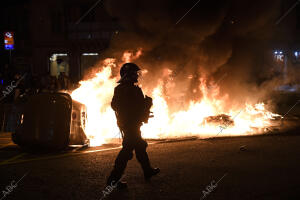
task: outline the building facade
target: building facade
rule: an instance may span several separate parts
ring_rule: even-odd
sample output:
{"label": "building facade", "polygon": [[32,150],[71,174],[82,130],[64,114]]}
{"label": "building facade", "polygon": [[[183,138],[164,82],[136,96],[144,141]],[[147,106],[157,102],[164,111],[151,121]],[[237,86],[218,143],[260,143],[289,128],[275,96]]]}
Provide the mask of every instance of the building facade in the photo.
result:
{"label": "building facade", "polygon": [[20,71],[31,71],[32,74],[39,75],[49,74],[53,76],[57,76],[62,72],[69,76],[73,82],[77,82],[82,78],[85,71],[96,62],[99,56],[108,46],[113,36],[120,28],[116,20],[109,16],[103,4],[99,3],[86,15],[87,11],[98,1],[92,0],[46,0],[42,1],[36,0],[13,0],[2,8],[2,20],[4,22],[0,28],[2,32],[11,31],[15,34],[15,49],[10,51],[1,46],[1,63],[9,63]]}
{"label": "building facade", "polygon": [[300,2],[297,0],[281,0],[281,9],[279,13],[278,18],[274,25],[274,39],[271,47],[274,61],[278,71],[279,71],[283,74],[286,79],[289,72],[300,72]]}

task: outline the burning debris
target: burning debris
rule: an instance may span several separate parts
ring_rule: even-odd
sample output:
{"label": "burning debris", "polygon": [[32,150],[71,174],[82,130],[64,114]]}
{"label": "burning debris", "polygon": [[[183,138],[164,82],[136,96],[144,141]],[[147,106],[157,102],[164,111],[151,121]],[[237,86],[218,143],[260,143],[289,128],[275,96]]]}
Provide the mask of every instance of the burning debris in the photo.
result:
{"label": "burning debris", "polygon": [[242,145],[241,147],[240,145],[240,151],[246,151],[247,149],[246,150],[246,145]]}
{"label": "burning debris", "polygon": [[214,116],[210,116],[205,118],[204,120],[204,124],[211,124],[215,126],[223,126],[232,127],[234,126],[234,122],[231,118],[231,117],[225,114],[219,114],[221,115]]}

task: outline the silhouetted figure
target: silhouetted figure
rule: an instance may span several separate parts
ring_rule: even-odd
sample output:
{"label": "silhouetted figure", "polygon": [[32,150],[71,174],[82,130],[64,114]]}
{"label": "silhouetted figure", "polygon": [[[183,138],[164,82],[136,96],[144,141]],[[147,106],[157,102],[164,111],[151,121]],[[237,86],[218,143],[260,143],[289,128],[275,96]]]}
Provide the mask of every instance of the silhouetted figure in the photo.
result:
{"label": "silhouetted figure", "polygon": [[58,79],[60,86],[62,90],[66,90],[70,89],[70,82],[68,76],[64,73],[66,72],[60,72],[60,76],[59,74]]}
{"label": "silhouetted figure", "polygon": [[120,179],[123,174],[129,160],[133,159],[133,150],[135,150],[136,157],[142,167],[144,174],[144,178],[147,180],[161,171],[157,168],[153,168],[151,167],[146,149],[148,145],[146,141],[142,139],[140,128],[143,122],[148,122],[150,108],[152,105],[152,99],[146,96],[145,98],[141,89],[134,84],[138,82],[138,71],[141,69],[136,65],[132,63],[125,63],[120,70],[121,79],[118,81],[119,85],[115,89],[111,105],[116,114],[117,122],[123,137],[123,147],[116,158],[114,167],[107,181],[107,185],[116,184],[118,189],[126,188],[127,186],[126,182],[121,182]]}

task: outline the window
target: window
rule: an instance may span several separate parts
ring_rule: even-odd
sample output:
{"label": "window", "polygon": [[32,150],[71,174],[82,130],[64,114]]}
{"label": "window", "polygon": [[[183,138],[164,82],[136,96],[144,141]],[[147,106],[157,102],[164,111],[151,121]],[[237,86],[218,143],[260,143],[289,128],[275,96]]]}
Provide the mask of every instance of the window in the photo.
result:
{"label": "window", "polygon": [[85,77],[84,76],[89,70],[90,69],[99,61],[100,57],[99,58],[99,53],[95,52],[86,52],[81,54],[81,78]]}
{"label": "window", "polygon": [[50,75],[53,76],[58,77],[63,71],[68,77],[69,73],[69,55],[66,53],[55,53],[51,55],[50,60]]}

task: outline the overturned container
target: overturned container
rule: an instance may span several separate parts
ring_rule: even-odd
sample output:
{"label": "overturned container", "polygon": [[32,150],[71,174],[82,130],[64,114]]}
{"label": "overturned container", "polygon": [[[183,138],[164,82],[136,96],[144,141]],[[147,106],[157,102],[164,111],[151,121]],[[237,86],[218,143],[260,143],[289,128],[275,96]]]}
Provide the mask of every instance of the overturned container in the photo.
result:
{"label": "overturned container", "polygon": [[70,145],[88,145],[89,141],[85,134],[86,114],[86,107],[85,105],[73,100],[69,94],[65,93],[52,93],[42,93],[31,96],[24,105],[24,112],[20,114],[16,131],[12,134],[12,138],[15,143],[24,148],[29,149],[59,150],[64,149]]}

